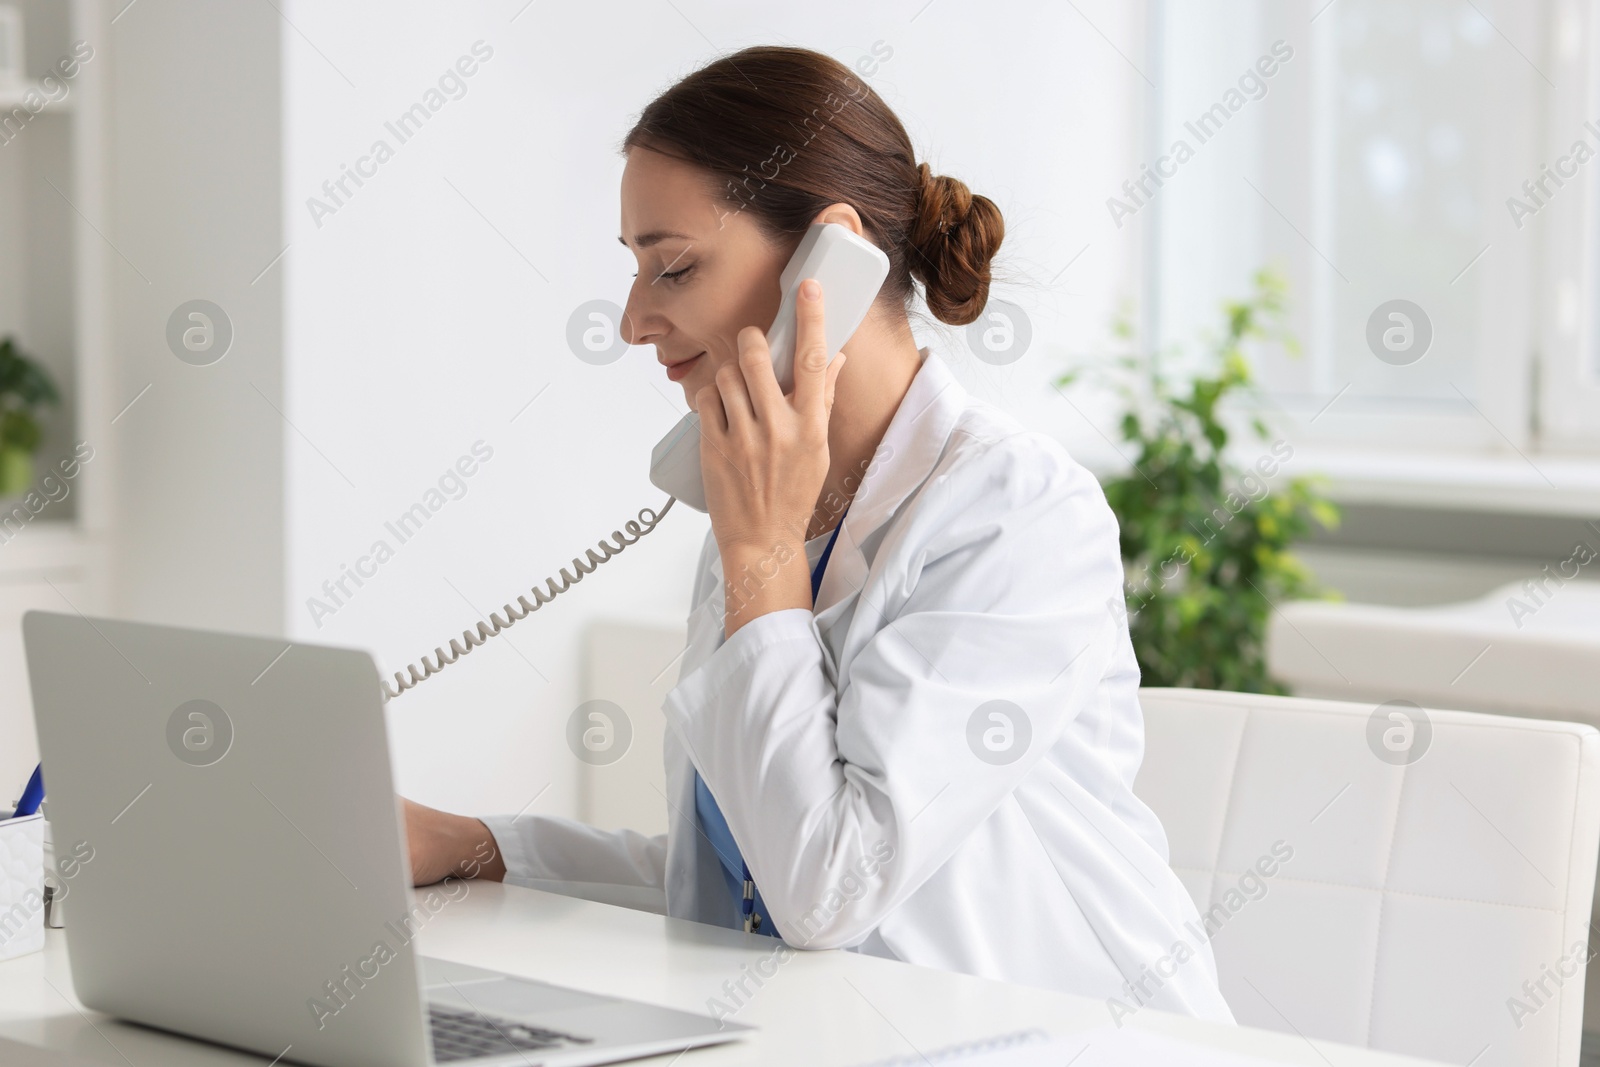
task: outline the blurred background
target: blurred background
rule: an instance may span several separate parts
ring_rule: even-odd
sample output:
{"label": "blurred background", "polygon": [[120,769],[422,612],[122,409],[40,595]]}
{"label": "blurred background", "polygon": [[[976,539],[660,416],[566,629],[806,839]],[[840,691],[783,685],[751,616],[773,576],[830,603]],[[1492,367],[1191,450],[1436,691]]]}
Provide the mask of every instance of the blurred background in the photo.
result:
{"label": "blurred background", "polygon": [[[687,409],[648,349],[625,348],[613,332],[635,262],[618,243],[619,140],[651,97],[712,58],[752,44],[804,45],[847,63],[900,114],[922,159],[998,203],[1008,223],[989,312],[969,329],[914,319],[916,331],[971,389],[1061,442],[1100,477],[1123,522],[1130,614],[1148,684],[1204,685],[1595,719],[1600,618],[1600,338],[1595,329],[1599,120],[1596,4],[1582,0],[999,1],[771,4],[678,0],[573,5],[521,0],[326,5],[293,0],[12,0],[0,4],[0,508],[0,782],[19,785],[37,758],[18,625],[27,608],[85,612],[364,648],[389,675],[539,582],[663,496],[647,482],[648,451]],[[671,684],[705,517],[685,509],[573,592],[387,708],[400,790],[431,805],[471,812],[533,810],[660,830],[658,699]],[[567,722],[586,701],[606,700],[633,719],[635,749],[604,768],[570,758]]]}

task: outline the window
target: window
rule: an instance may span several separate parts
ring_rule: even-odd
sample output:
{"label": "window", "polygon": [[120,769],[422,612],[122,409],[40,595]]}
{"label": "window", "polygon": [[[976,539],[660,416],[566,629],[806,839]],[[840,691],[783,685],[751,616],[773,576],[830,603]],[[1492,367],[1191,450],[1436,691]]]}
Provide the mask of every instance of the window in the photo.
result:
{"label": "window", "polygon": [[1548,203],[1553,217],[1541,235],[1546,244],[1543,276],[1549,280],[1540,287],[1540,430],[1554,444],[1600,450],[1600,261],[1600,107],[1600,21],[1595,3],[1568,3],[1557,8],[1550,34],[1554,58],[1552,75],[1562,91],[1551,94],[1547,161],[1553,168],[1575,174],[1563,189],[1569,203]]}
{"label": "window", "polygon": [[1155,4],[1155,80],[1145,153],[1166,177],[1145,203],[1155,229],[1149,324],[1162,345],[1189,340],[1216,320],[1218,300],[1245,294],[1254,269],[1273,263],[1288,276],[1301,358],[1258,352],[1257,375],[1295,443],[1432,452],[1529,454],[1580,447],[1600,455],[1600,181],[1599,111],[1594,6],[1457,0],[1234,0],[1208,5]]}

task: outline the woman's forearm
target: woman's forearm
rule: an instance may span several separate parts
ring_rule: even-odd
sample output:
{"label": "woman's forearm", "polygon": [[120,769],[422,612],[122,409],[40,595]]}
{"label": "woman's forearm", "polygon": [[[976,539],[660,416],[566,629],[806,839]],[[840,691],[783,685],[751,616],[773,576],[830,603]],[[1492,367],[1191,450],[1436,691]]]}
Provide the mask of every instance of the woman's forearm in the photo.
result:
{"label": "woman's forearm", "polygon": [[462,878],[502,881],[507,871],[497,842],[485,824],[479,819],[445,812],[404,800],[405,821],[414,885],[429,885],[451,876]]}
{"label": "woman's forearm", "polygon": [[451,871],[464,878],[502,881],[506,873],[506,868],[497,842],[485,824],[480,819],[464,816],[453,816],[460,821],[455,839],[466,854]]}
{"label": "woman's forearm", "polygon": [[804,543],[786,539],[774,539],[771,545],[755,542],[720,548],[725,576],[725,636],[731,638],[736,631],[754,619],[771,612],[793,608],[811,609],[812,602]]}

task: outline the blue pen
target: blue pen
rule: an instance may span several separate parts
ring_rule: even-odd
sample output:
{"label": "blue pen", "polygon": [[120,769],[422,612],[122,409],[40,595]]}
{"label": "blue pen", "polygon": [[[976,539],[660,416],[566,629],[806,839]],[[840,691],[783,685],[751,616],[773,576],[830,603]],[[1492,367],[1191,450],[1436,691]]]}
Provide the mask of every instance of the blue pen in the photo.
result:
{"label": "blue pen", "polygon": [[37,812],[44,795],[44,789],[41,765],[37,765],[23,791],[12,817],[17,818],[30,816]]}

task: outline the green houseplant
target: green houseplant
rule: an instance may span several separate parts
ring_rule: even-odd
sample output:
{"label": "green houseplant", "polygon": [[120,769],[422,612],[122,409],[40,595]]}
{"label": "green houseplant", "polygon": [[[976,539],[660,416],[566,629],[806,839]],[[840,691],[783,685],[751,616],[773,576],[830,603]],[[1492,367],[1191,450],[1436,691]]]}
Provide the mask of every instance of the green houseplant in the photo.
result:
{"label": "green houseplant", "polygon": [[43,406],[59,404],[59,393],[48,372],[38,363],[21,352],[11,337],[0,339],[0,497],[22,494],[31,486],[33,479],[33,457],[43,436],[38,417]]}
{"label": "green houseplant", "polygon": [[[1253,465],[1236,464],[1227,453],[1230,435],[1222,415],[1231,397],[1255,393],[1244,351],[1246,344],[1276,345],[1293,355],[1299,347],[1285,327],[1286,285],[1278,273],[1263,269],[1254,276],[1254,291],[1246,300],[1224,302],[1224,328],[1189,375],[1175,376],[1136,349],[1131,318],[1124,312],[1112,325],[1120,351],[1108,374],[1099,360],[1093,368],[1121,397],[1120,435],[1132,449],[1132,471],[1104,482],[1105,497],[1119,520],[1128,622],[1144,685],[1213,688],[1247,692],[1284,692],[1266,673],[1264,638],[1269,615],[1283,600],[1324,595],[1289,547],[1317,525],[1336,527],[1340,515],[1312,477],[1282,475],[1294,447],[1282,438],[1267,444],[1271,429],[1256,415],[1250,424],[1262,447]],[[1066,387],[1087,373],[1082,367],[1064,374],[1056,384]]]}

